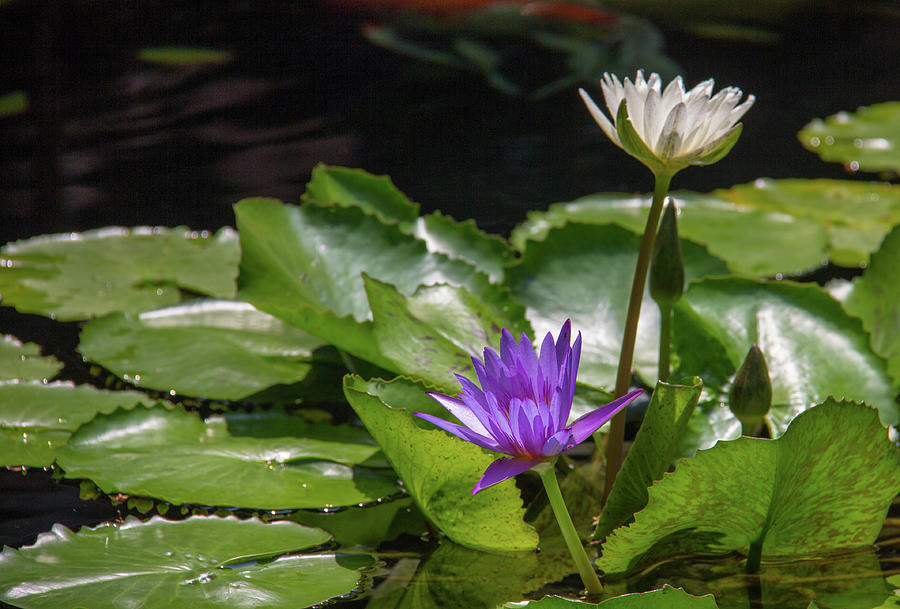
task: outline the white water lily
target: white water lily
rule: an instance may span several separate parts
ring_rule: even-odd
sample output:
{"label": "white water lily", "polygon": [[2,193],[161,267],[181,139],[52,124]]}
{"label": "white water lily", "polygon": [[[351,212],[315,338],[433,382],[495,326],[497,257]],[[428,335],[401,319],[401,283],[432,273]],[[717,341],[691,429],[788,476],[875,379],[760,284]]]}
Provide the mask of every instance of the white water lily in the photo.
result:
{"label": "white water lily", "polygon": [[726,156],[739,137],[742,125],[737,122],[756,100],[752,94],[741,104],[742,91],[735,87],[726,87],[712,97],[713,79],[708,79],[686,92],[681,76],[677,77],[662,90],[659,74],[654,73],[645,81],[643,71],[639,70],[633,82],[626,77],[622,84],[616,75],[604,74],[601,87],[610,116],[606,116],[586,92],[580,88],[580,94],[596,122],[612,141],[657,173],[661,172],[671,175],[689,165],[704,165],[713,163]]}

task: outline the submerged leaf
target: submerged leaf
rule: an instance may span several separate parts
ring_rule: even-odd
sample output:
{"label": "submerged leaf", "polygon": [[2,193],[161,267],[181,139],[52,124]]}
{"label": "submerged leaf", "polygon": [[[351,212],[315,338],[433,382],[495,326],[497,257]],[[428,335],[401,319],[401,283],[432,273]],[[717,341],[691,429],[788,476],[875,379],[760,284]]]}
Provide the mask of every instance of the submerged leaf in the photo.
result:
{"label": "submerged leaf", "polygon": [[900,488],[900,461],[897,448],[889,439],[874,410],[859,404],[829,401],[798,416],[783,436],[776,440],[744,438],[719,444],[677,464],[676,469],[650,488],[648,507],[636,514],[634,524],[614,531],[607,539],[598,566],[607,573],[624,573],[668,557],[688,553],[721,554],[736,551],[745,552],[751,544],[760,546],[763,561],[796,556],[821,556],[835,551],[856,549],[874,543],[889,505]]}
{"label": "submerged leaf", "polygon": [[709,595],[698,597],[689,595],[682,589],[664,585],[662,589],[639,593],[626,594],[608,599],[598,604],[591,603],[554,596],[546,596],[538,601],[530,601],[526,603],[510,603],[502,606],[509,609],[525,608],[530,609],[588,609],[592,608],[605,609],[717,609],[717,605],[713,596]]}
{"label": "submerged leaf", "polygon": [[175,522],[156,517],[145,523],[131,518],[120,524],[108,524],[74,533],[60,525],[41,535],[35,545],[16,550],[6,549],[0,556],[0,600],[15,606],[39,609],[69,609],[75,606],[108,609],[126,607],[202,607],[210,609],[239,607],[304,607],[347,593],[357,585],[361,576],[358,569],[371,564],[372,558],[366,555],[316,554],[271,558],[323,544],[330,538],[325,531],[287,522],[264,523],[258,520],[239,520],[235,518],[195,517]]}
{"label": "submerged leaf", "polygon": [[534,549],[538,542],[536,531],[522,521],[524,513],[519,493],[512,481],[500,483],[473,496],[471,490],[494,458],[481,449],[439,430],[420,429],[414,422],[412,414],[404,409],[390,407],[375,393],[376,389],[357,376],[349,375],[345,379],[345,393],[352,406],[381,447],[423,514],[454,542],[472,549],[488,551],[513,551]]}

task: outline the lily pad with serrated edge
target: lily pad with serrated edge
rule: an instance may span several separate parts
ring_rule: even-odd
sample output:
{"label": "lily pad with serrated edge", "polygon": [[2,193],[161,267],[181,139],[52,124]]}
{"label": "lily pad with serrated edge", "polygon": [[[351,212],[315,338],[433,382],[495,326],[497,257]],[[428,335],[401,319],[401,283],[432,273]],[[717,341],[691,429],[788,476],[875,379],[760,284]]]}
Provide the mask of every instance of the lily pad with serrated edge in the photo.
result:
{"label": "lily pad with serrated edge", "polygon": [[839,162],[852,171],[888,171],[896,173],[900,170],[900,102],[894,101],[860,107],[855,113],[841,112],[823,119],[814,119],[798,133],[799,140],[807,149],[819,155],[824,161]]}

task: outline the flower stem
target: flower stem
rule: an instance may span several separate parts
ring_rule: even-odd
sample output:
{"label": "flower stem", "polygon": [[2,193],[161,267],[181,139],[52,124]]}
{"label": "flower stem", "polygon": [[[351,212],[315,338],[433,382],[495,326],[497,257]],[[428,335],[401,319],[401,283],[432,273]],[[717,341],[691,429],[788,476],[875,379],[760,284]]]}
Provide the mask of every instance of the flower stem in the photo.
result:
{"label": "flower stem", "polygon": [[[630,385],[637,328],[650,260],[661,214],[672,176],[658,172],[655,176],[655,187],[650,211],[642,238],[629,301],[615,387],[615,397],[620,397],[626,394]],[[622,464],[624,439],[625,413],[624,409],[612,419],[606,450],[606,465],[605,496],[609,494],[616,476]]]}
{"label": "flower stem", "polygon": [[596,572],[587,556],[580,538],[577,533],[562,496],[556,475],[554,464],[548,464],[536,468],[546,490],[549,501],[562,533],[563,537],[577,568],[584,585],[590,595],[599,595],[604,591]]}
{"label": "flower stem", "polygon": [[658,380],[664,382],[668,381],[670,370],[670,359],[671,345],[672,307],[668,305],[660,305],[660,327],[658,367]]}

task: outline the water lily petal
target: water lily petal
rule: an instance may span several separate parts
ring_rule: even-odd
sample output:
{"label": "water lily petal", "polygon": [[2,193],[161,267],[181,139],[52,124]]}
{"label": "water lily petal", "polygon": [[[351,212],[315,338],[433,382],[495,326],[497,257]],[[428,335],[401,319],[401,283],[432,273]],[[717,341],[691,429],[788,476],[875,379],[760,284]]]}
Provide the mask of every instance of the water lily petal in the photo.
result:
{"label": "water lily petal", "polygon": [[481,421],[484,416],[484,410],[479,407],[480,413],[476,413],[475,409],[465,403],[459,399],[437,393],[428,393],[428,395],[437,401],[467,427],[476,433],[482,436],[489,437],[490,433]]}
{"label": "water lily petal", "polygon": [[473,489],[471,494],[475,494],[480,491],[493,485],[513,477],[518,474],[522,473],[543,462],[543,460],[538,459],[516,458],[507,458],[494,461],[486,470]]}
{"label": "water lily petal", "polygon": [[413,413],[417,416],[464,440],[477,445],[488,450],[499,451],[500,447],[496,441],[490,438],[482,436],[465,427],[425,413]]}
{"label": "water lily petal", "polygon": [[572,446],[579,444],[633,400],[641,394],[643,390],[636,390],[584,415],[575,421],[568,429],[572,434]]}

